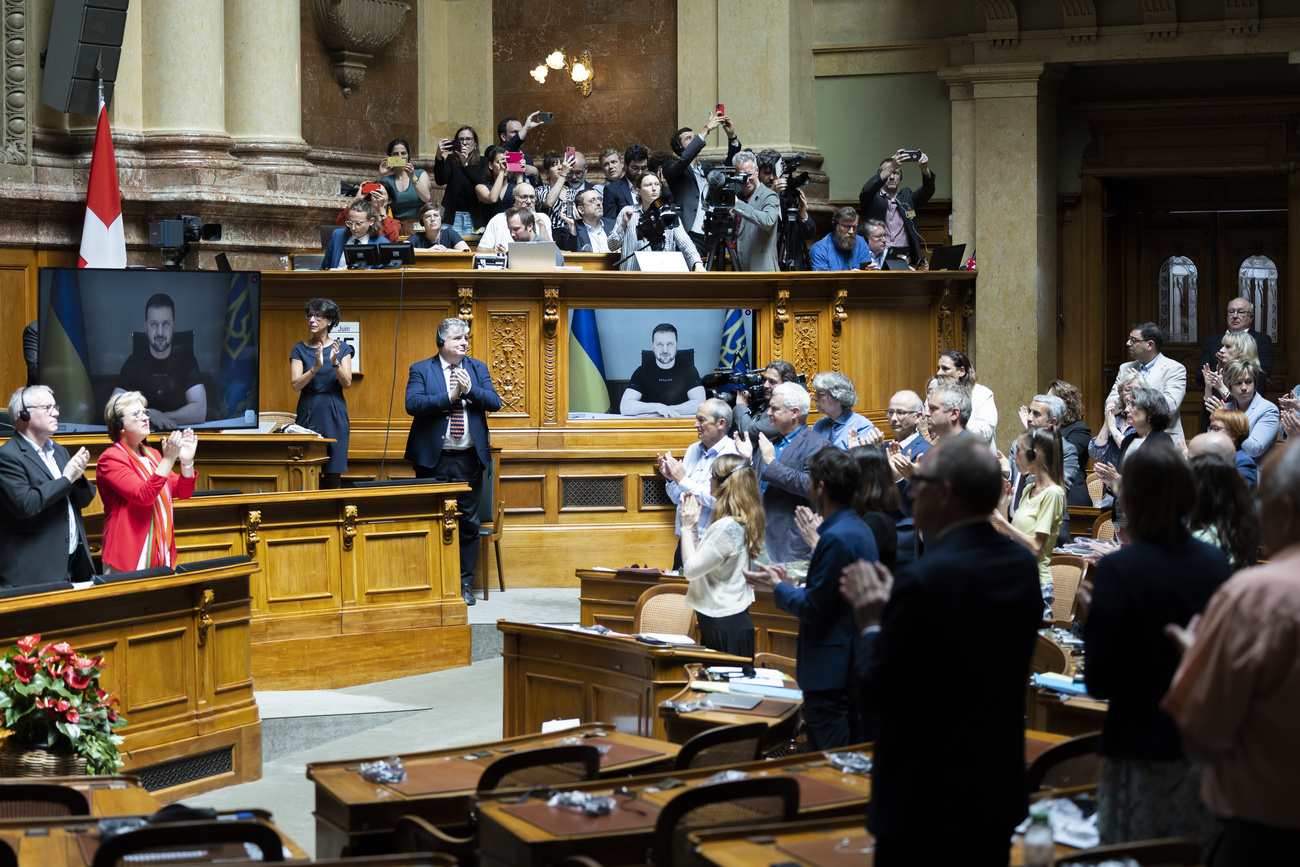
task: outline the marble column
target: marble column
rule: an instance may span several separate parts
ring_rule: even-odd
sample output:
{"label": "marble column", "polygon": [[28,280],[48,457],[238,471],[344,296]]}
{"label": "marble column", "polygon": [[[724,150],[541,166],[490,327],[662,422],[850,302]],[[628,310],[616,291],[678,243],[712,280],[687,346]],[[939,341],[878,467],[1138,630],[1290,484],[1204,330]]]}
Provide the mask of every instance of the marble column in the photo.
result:
{"label": "marble column", "polygon": [[225,129],[224,3],[220,0],[139,0],[131,6],[140,8],[142,31],[142,57],[143,149],[151,166],[180,168],[239,169],[239,162],[230,156],[232,141]]}
{"label": "marble column", "polygon": [[417,8],[418,44],[418,79],[419,141],[414,145],[421,160],[433,161],[440,138],[452,138],[458,126],[468,124],[476,130],[483,150],[495,139],[495,121],[493,117],[493,51],[491,26],[485,26],[482,0],[420,0]]}
{"label": "marble column", "polygon": [[225,71],[224,128],[234,140],[233,154],[249,167],[281,173],[314,175],[318,172],[304,159],[309,149],[301,134],[301,9],[299,0],[226,0],[224,14],[224,67]]}
{"label": "marble column", "polygon": [[975,167],[976,159],[975,114],[974,89],[972,83],[964,77],[960,69],[942,69],[938,76],[948,84],[951,109],[951,168],[952,244],[966,244],[967,255],[977,252],[976,219],[977,208]]}
{"label": "marble column", "polygon": [[[1057,355],[1056,300],[1056,86],[1064,74],[1045,64],[1023,63],[961,67],[961,77],[970,82],[974,107],[974,199],[979,203],[974,215],[974,236],[979,239],[977,304],[979,345],[997,349],[972,358],[981,382],[994,390],[999,408],[998,442],[1005,448],[1021,430],[1014,410],[1042,391],[1055,375]],[[958,188],[954,171],[954,211]]]}

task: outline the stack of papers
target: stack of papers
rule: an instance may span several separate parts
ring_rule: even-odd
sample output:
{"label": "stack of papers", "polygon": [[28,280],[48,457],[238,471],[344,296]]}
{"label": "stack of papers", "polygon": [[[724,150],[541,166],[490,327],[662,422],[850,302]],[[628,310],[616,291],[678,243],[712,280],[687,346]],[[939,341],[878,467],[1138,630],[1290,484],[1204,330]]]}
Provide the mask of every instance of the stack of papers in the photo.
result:
{"label": "stack of papers", "polygon": [[1082,683],[1077,683],[1070,677],[1062,674],[1052,673],[1034,674],[1033,680],[1034,685],[1074,695],[1080,695],[1086,693],[1086,686]]}

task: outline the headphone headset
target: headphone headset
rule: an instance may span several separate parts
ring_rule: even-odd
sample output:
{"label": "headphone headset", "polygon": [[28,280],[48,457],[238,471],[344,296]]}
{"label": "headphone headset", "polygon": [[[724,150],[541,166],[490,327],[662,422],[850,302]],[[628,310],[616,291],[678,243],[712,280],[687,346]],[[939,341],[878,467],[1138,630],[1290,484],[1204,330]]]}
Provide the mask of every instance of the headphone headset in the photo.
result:
{"label": "headphone headset", "polygon": [[683,127],[670,136],[669,144],[671,149],[677,156],[681,156],[684,150],[684,146],[682,145],[680,140],[682,133],[691,131],[689,127]]}
{"label": "headphone headset", "polygon": [[30,422],[31,418],[30,409],[25,401],[25,395],[28,388],[24,387],[21,392],[20,399],[22,405],[22,409],[18,415],[18,418],[25,423]]}
{"label": "headphone headset", "polygon": [[1037,450],[1031,445],[1026,451],[1026,456],[1028,460],[1032,462],[1037,459]]}
{"label": "headphone headset", "polygon": [[442,348],[445,342],[440,330],[436,332],[435,337],[436,345],[438,349]]}
{"label": "headphone headset", "polygon": [[124,429],[124,423],[120,407],[120,402],[123,395],[117,395],[112,400],[112,410],[114,418],[110,422],[108,426],[110,433],[120,436]]}

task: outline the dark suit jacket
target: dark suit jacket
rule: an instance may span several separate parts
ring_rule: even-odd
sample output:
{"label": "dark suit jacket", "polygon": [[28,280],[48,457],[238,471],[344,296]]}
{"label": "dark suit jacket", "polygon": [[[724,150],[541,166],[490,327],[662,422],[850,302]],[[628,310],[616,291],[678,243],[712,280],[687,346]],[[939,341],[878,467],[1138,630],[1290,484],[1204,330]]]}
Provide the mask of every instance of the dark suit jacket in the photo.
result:
{"label": "dark suit jacket", "polygon": [[[350,231],[345,227],[341,227],[333,232],[323,257],[321,267],[317,270],[331,270],[339,264],[339,258],[342,254],[342,248],[345,244]],[[381,234],[373,241],[366,242],[380,245],[389,243],[388,239]]]}
{"label": "dark suit jacket", "polygon": [[[679,159],[666,164],[663,169],[663,174],[675,202],[681,209],[681,219],[684,229],[689,233],[693,225],[698,211],[701,206],[699,188],[692,174],[690,164],[705,147],[705,139],[699,134],[687,145]],[[725,164],[730,165],[735,155],[741,150],[741,146],[729,142]],[[708,163],[701,163],[701,168],[706,177],[715,166]]]}
{"label": "dark suit jacket", "polygon": [[1079,469],[1079,479],[1067,491],[1067,505],[1091,507],[1092,503],[1086,484],[1088,455],[1088,444],[1092,437],[1092,431],[1084,421],[1079,420],[1061,428],[1060,432],[1063,440],[1073,444],[1078,455]]}
{"label": "dark suit jacket", "polygon": [[[404,406],[413,419],[404,455],[405,459],[422,466],[433,467],[437,464],[448,428],[451,403],[439,355],[411,364]],[[486,414],[501,409],[501,400],[494,388],[488,368],[479,360],[467,357],[463,363],[472,380],[470,392],[465,398],[466,420],[481,466],[486,468],[491,460],[490,443]]]}
{"label": "dark suit jacket", "polygon": [[[95,498],[96,488],[83,476],[74,484],[61,477],[54,478],[31,444],[17,432],[0,449],[0,508],[4,513],[4,520],[0,522],[0,585],[9,586],[40,584],[64,580],[69,568],[67,504],[70,499],[75,512],[79,546],[72,564],[72,575],[78,581],[90,580],[95,572],[79,511]],[[65,448],[56,441],[53,446],[55,461],[60,470],[66,466],[70,456]]]}
{"label": "dark suit jacket", "polygon": [[1089,573],[1095,585],[1085,634],[1086,682],[1090,695],[1110,700],[1098,750],[1101,756],[1138,760],[1174,760],[1183,758],[1181,735],[1174,721],[1158,707],[1181,660],[1177,646],[1163,634],[1166,623],[1186,625],[1192,616],[1202,612],[1218,586],[1230,577],[1232,570],[1223,552],[1183,532],[1172,550],[1138,540],[1099,561]]}
{"label": "dark suit jacket", "polygon": [[877,547],[870,528],[851,508],[843,508],[829,515],[820,526],[820,538],[811,560],[804,589],[783,583],[774,588],[775,602],[779,608],[797,617],[800,623],[797,644],[797,680],[801,689],[814,691],[845,689],[853,676],[853,641],[856,630],[851,610],[839,593],[841,573],[846,566],[862,558],[872,563],[878,559]]}
{"label": "dark suit jacket", "polygon": [[[1199,363],[1196,365],[1195,378],[1199,386],[1204,386],[1203,366],[1208,364],[1213,372],[1218,370],[1217,353],[1222,346],[1224,332],[1220,331],[1210,335],[1206,340]],[[1256,343],[1264,381],[1270,377],[1273,369],[1274,355],[1272,340],[1268,334],[1251,330],[1247,331]],[[1261,393],[1266,391],[1266,383],[1256,387]]]}
{"label": "dark suit jacket", "polygon": [[[569,233],[567,224],[561,223],[559,227],[555,229],[555,240],[560,249],[570,252],[580,252],[583,247],[591,243],[589,229],[582,220],[575,221],[576,235]],[[601,223],[608,238],[615,226],[615,221],[608,217],[601,217]]]}
{"label": "dark suit jacket", "polygon": [[[905,212],[914,211],[919,206],[928,202],[935,192],[935,176],[932,168],[929,178],[923,175],[923,184],[920,190],[915,192],[909,188],[899,188],[896,198],[904,213],[904,221],[909,241],[909,262],[915,266],[923,257],[923,243],[914,218],[908,218]],[[859,199],[863,220],[876,219],[884,221],[887,210],[887,202],[879,194],[883,188],[884,183],[878,170],[871,177],[861,190]]]}
{"label": "dark suit jacket", "polygon": [[810,505],[807,494],[808,488],[807,460],[816,452],[830,445],[829,441],[813,432],[810,426],[805,425],[785,448],[774,463],[764,465],[758,446],[754,448],[753,464],[761,482],[768,483],[763,499],[766,521],[765,539],[768,556],[777,563],[809,559],[813,552],[799,534],[794,518],[795,508],[799,505]]}
{"label": "dark suit jacket", "polygon": [[[927,544],[925,554],[899,573],[879,630],[858,635],[857,658],[863,711],[877,718],[872,795],[866,826],[877,836],[890,839],[927,832],[933,821],[933,784],[960,767],[962,776],[980,780],[980,794],[963,802],[961,809],[945,817],[945,823],[986,834],[1010,831],[1027,813],[1024,749],[1026,684],[1042,608],[1035,558],[1019,544],[998,534],[986,520],[955,527]],[[942,637],[965,633],[976,623],[978,635],[964,651],[961,669],[970,675],[970,689],[964,692],[960,736],[953,736],[951,718],[935,713],[921,697],[935,688],[932,679],[941,672],[953,672],[951,645]]]}
{"label": "dark suit jacket", "polygon": [[625,176],[606,183],[603,193],[603,202],[604,214],[616,217],[623,207],[635,206],[635,196],[629,179]]}

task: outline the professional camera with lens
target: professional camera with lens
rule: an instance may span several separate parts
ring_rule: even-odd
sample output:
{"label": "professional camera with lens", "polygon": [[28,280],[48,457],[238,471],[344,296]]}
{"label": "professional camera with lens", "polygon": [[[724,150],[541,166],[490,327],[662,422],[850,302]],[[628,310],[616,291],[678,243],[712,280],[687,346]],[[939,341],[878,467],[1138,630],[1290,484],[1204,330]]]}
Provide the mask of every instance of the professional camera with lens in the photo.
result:
{"label": "professional camera with lens", "polygon": [[761,404],[766,404],[765,376],[762,372],[737,373],[726,369],[720,369],[701,377],[709,399],[716,398],[726,401],[729,405],[735,407],[739,392],[746,392],[751,410],[758,411]]}
{"label": "professional camera with lens", "polygon": [[788,181],[784,195],[787,195],[810,182],[810,177],[808,171],[800,172],[796,176],[795,172],[802,163],[806,156],[805,152],[796,152],[788,158],[784,158],[780,163],[784,170],[782,174]]}
{"label": "professional camera with lens", "polygon": [[662,249],[665,233],[674,229],[679,224],[680,219],[673,206],[667,205],[663,199],[658,199],[643,211],[638,221],[637,230],[639,235],[647,240],[653,249]]}

